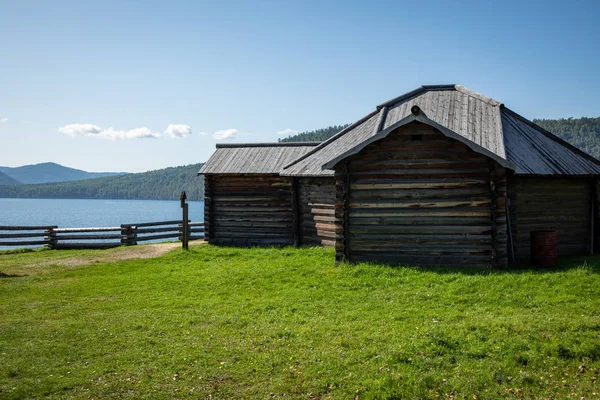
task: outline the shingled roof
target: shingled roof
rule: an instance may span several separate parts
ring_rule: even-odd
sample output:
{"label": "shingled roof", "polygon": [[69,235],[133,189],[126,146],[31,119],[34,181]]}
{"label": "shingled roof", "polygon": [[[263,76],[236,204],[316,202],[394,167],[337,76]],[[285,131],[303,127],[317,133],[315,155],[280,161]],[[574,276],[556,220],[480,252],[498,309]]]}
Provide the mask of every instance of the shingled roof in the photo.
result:
{"label": "shingled roof", "polygon": [[[490,157],[519,174],[526,175],[600,175],[600,165],[599,161],[507,108],[499,102],[458,85],[421,86],[422,87],[380,105],[374,111],[285,166],[281,174],[288,176],[333,176],[333,166],[343,159],[359,151],[371,142],[381,139],[398,127],[416,120],[435,127],[448,136],[461,141],[477,151]],[[421,110],[420,117],[411,114],[411,108],[416,105]]]}
{"label": "shingled roof", "polygon": [[299,158],[319,144],[319,142],[288,142],[284,143],[258,143],[236,144],[217,144],[217,149],[206,163],[205,163],[197,174],[277,174],[281,172],[284,166]]}

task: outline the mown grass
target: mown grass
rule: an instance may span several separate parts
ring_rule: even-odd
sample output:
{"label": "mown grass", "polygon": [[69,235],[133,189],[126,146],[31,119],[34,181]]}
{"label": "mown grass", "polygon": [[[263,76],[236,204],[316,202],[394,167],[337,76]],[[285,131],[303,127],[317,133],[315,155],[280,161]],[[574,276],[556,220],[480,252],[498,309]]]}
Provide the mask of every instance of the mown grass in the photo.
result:
{"label": "mown grass", "polygon": [[331,249],[231,249],[205,245],[186,252],[178,250],[154,259],[121,261],[66,268],[59,265],[44,265],[45,272],[13,277],[28,264],[57,257],[77,257],[80,252],[41,251],[0,255],[0,269],[6,277],[0,279],[0,398],[12,399],[23,398],[293,398],[380,399],[446,398],[600,398],[600,270],[597,258],[567,260],[555,269],[485,272],[454,269],[426,269],[365,264],[334,266]]}

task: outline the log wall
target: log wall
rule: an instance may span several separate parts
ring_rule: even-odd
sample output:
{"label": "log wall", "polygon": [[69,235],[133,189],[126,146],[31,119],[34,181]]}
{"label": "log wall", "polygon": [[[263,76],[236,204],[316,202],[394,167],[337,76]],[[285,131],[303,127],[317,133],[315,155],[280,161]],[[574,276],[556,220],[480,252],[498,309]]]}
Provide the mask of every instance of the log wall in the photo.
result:
{"label": "log wall", "polygon": [[458,141],[448,138],[433,128],[418,122],[401,128],[379,141],[372,144],[336,167],[336,259],[352,261],[379,261],[397,264],[490,266],[501,267],[507,264],[506,197],[506,177],[503,168],[483,155],[474,152]]}
{"label": "log wall", "polygon": [[333,178],[296,178],[299,193],[298,204],[300,227],[300,244],[305,245],[313,245],[335,246],[335,187]]}
{"label": "log wall", "polygon": [[592,223],[591,209],[592,201],[592,182],[585,178],[549,178],[516,176],[515,183],[516,206],[514,212],[511,209],[511,218],[516,221],[515,242],[517,261],[528,262],[530,257],[530,232],[537,230],[554,230],[558,232],[558,238],[559,256],[589,254],[591,249]]}
{"label": "log wall", "polygon": [[288,177],[282,177],[274,175],[211,175],[209,179],[210,201],[208,221],[207,239],[210,243],[237,246],[252,246],[293,245],[295,241],[295,225],[293,209],[294,205],[294,197],[292,179]]}

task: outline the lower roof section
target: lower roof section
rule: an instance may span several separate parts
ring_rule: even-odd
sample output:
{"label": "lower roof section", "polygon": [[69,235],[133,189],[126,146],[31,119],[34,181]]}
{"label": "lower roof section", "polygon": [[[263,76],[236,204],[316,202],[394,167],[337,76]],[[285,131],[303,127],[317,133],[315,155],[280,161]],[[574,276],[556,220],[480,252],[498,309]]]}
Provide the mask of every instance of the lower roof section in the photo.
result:
{"label": "lower roof section", "polygon": [[305,154],[319,144],[319,142],[285,142],[283,143],[258,143],[236,144],[218,144],[216,150],[207,162],[203,165],[198,174],[278,174],[282,171],[284,166],[292,162]]}

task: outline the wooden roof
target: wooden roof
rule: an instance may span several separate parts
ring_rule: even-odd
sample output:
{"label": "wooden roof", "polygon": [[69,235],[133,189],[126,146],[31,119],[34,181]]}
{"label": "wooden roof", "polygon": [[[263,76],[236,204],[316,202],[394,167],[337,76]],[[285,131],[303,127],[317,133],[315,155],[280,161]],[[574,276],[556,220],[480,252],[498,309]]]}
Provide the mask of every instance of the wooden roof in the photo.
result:
{"label": "wooden roof", "polygon": [[319,144],[319,142],[287,142],[283,143],[260,143],[238,144],[217,144],[217,149],[206,163],[205,163],[197,174],[279,174],[282,170],[284,166],[297,159]]}
{"label": "wooden roof", "polygon": [[410,122],[411,108],[416,105],[420,108],[421,121],[437,128],[446,135],[462,141],[477,151],[490,157],[519,174],[526,175],[600,175],[600,162],[592,157],[515,113],[499,102],[458,85],[421,86],[422,87],[378,106],[376,110],[285,166],[282,175],[295,176],[333,176],[332,167],[339,161],[359,151],[369,143],[380,139],[402,124]]}

